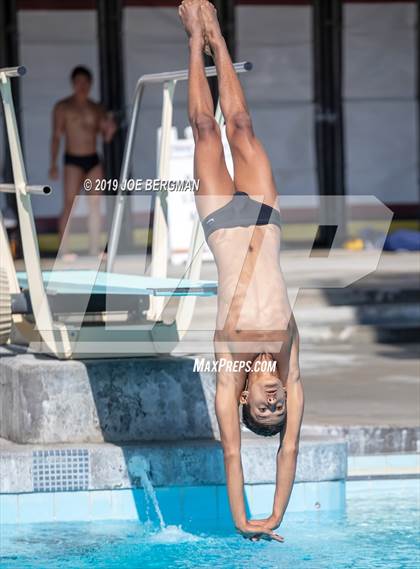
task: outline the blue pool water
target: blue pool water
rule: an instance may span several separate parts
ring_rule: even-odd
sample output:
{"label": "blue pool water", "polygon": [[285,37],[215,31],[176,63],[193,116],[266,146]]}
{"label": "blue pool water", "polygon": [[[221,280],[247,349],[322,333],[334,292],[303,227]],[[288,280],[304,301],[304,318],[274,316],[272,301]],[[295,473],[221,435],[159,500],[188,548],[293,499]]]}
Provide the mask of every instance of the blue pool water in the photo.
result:
{"label": "blue pool water", "polygon": [[420,480],[347,482],[347,509],[340,513],[288,513],[279,531],[285,538],[285,543],[263,542],[252,543],[235,534],[232,529],[196,527],[193,520],[182,528],[171,526],[162,531],[155,526],[149,526],[135,522],[106,522],[16,525],[3,526],[1,530],[1,567],[5,569],[123,569],[249,569],[420,569],[419,531],[420,527],[419,508]]}

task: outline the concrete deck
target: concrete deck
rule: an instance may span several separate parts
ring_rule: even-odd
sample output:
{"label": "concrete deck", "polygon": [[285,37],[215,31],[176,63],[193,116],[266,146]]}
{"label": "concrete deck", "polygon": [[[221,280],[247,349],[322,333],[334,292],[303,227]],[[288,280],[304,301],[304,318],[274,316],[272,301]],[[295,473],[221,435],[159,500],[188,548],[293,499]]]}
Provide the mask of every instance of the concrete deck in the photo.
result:
{"label": "concrete deck", "polygon": [[[192,358],[149,358],[117,360],[60,361],[44,356],[20,353],[21,349],[1,348],[2,406],[1,437],[23,443],[107,442],[154,440],[218,439],[218,430],[213,408],[215,385],[214,373],[194,373]],[[346,438],[351,454],[382,452],[412,452],[418,450],[419,431],[418,422],[419,382],[418,348],[412,344],[403,344],[399,347],[373,344],[328,349],[311,346],[302,349],[301,367],[305,394],[305,410],[303,428],[304,434]]]}

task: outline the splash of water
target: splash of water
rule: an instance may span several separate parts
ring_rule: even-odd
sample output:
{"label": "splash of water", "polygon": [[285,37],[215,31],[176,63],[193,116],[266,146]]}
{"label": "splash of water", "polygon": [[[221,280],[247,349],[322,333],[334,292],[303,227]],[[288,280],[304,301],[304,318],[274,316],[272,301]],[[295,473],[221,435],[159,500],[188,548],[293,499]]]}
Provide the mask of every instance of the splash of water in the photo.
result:
{"label": "splash of water", "polygon": [[179,543],[186,542],[196,542],[202,539],[198,536],[190,533],[183,530],[181,526],[169,525],[159,531],[148,538],[149,542],[161,544]]}
{"label": "splash of water", "polygon": [[150,469],[148,461],[144,457],[138,456],[130,458],[130,471],[135,473],[139,476],[147,498],[152,504],[159,521],[161,531],[163,531],[166,527],[159,505],[154,488],[148,474]]}

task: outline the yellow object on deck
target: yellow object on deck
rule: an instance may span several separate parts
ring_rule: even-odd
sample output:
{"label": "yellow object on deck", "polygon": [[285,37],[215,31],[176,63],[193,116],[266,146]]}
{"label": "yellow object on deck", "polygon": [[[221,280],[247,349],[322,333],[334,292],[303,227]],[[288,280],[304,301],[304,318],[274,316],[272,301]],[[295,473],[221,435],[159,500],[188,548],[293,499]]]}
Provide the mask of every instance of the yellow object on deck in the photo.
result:
{"label": "yellow object on deck", "polygon": [[348,250],[358,251],[363,250],[365,246],[364,243],[363,239],[359,238],[348,239],[344,244],[344,248]]}

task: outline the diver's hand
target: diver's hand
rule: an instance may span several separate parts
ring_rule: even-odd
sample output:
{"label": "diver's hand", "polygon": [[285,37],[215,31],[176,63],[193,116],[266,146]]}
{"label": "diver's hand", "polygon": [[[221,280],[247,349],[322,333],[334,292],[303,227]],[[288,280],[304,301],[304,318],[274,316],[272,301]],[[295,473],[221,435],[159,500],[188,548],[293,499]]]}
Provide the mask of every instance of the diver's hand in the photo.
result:
{"label": "diver's hand", "polygon": [[253,520],[249,520],[248,523],[255,526],[256,528],[261,527],[267,527],[272,530],[273,530],[277,529],[280,525],[281,521],[278,517],[272,514],[270,517],[262,519]]}
{"label": "diver's hand", "polygon": [[246,524],[240,526],[235,529],[241,534],[244,539],[248,539],[252,541],[258,541],[261,539],[272,541],[284,542],[284,538],[274,532],[267,526],[260,524],[253,524],[249,522],[244,523]]}

